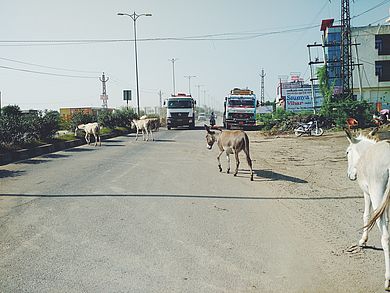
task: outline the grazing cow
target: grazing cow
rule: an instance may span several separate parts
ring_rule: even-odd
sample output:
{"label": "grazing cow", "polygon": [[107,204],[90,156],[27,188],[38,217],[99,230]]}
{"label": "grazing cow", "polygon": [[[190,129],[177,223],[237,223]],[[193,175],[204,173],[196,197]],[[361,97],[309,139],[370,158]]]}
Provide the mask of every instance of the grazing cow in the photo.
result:
{"label": "grazing cow", "polygon": [[349,130],[354,129],[356,130],[358,126],[358,121],[354,118],[348,118],[346,121],[347,127]]}
{"label": "grazing cow", "polygon": [[218,156],[217,156],[219,171],[222,172],[220,157],[225,150],[227,156],[228,166],[227,173],[231,172],[230,171],[230,159],[229,155],[234,153],[236,162],[236,168],[234,174],[235,177],[238,172],[238,168],[240,163],[239,158],[239,152],[244,151],[246,158],[248,164],[250,168],[251,174],[250,180],[253,181],[252,161],[250,157],[249,148],[249,139],[247,135],[244,131],[240,130],[224,130],[217,128],[220,132],[219,136],[206,125],[204,125],[207,132],[206,139],[208,149],[211,150],[214,143],[217,142],[220,152]]}
{"label": "grazing cow", "polygon": [[136,140],[138,140],[138,135],[140,130],[141,131],[143,136],[143,140],[145,141],[145,131],[147,135],[146,140],[147,141],[149,140],[149,136],[151,136],[153,141],[154,141],[154,139],[151,126],[152,125],[151,120],[152,119],[138,119],[140,120],[133,119],[132,121],[132,125],[133,129],[135,127],[137,131],[136,134]]}
{"label": "grazing cow", "polygon": [[[385,289],[390,291],[390,262],[389,249],[388,210],[390,203],[390,143],[387,141],[376,141],[361,135],[356,138],[346,129],[347,137],[350,143],[347,149],[348,167],[348,178],[351,180],[357,180],[359,185],[363,192],[365,204],[363,218],[364,225],[363,230],[363,234],[359,242],[359,246],[365,246],[368,239],[368,232],[376,223],[381,233],[381,242],[385,258]],[[370,220],[370,211],[372,205],[374,212]]]}
{"label": "grazing cow", "polygon": [[75,130],[75,136],[77,135],[77,131],[78,129],[86,131],[85,132],[85,139],[89,146],[90,142],[90,135],[93,134],[95,139],[95,145],[96,147],[98,140],[101,147],[100,128],[100,127],[98,123],[96,122],[93,123],[83,124],[78,125]]}

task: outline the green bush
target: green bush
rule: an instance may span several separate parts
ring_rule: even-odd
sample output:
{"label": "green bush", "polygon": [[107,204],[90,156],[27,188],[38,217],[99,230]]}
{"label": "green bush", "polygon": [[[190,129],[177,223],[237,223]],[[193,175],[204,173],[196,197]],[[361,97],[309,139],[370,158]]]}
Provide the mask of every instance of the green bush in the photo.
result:
{"label": "green bush", "polygon": [[42,140],[52,139],[58,130],[60,130],[60,113],[56,111],[48,111],[46,110],[45,112],[40,114],[39,121],[39,138]]}
{"label": "green bush", "polygon": [[71,131],[75,131],[76,127],[81,124],[85,124],[95,122],[97,121],[97,117],[93,115],[84,113],[82,112],[77,112],[72,115],[71,120],[69,124],[69,128],[67,130]]}
{"label": "green bush", "polygon": [[108,128],[113,129],[117,127],[131,128],[131,122],[132,120],[137,118],[138,117],[136,113],[134,113],[133,109],[130,109],[122,108],[118,110],[116,110],[112,113],[105,111],[100,112],[98,120],[99,124],[103,126]]}

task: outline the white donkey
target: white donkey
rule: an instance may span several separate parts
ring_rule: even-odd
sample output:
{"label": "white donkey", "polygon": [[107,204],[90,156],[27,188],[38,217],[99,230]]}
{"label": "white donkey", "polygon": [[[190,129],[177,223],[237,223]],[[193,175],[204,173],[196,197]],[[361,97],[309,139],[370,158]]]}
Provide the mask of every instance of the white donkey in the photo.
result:
{"label": "white donkey", "polygon": [[[348,168],[348,178],[351,180],[357,180],[359,185],[363,192],[365,205],[363,219],[364,225],[362,237],[359,242],[359,246],[365,246],[368,239],[368,231],[377,223],[379,229],[382,235],[381,240],[385,258],[385,289],[390,291],[390,270],[389,247],[388,210],[390,199],[390,143],[386,141],[377,142],[374,140],[361,135],[356,138],[353,137],[350,132],[346,130],[347,137],[351,145],[347,148]],[[371,205],[375,212],[370,220],[369,218]]]}
{"label": "white donkey", "polygon": [[75,136],[77,135],[77,131],[78,129],[86,131],[85,132],[85,139],[89,146],[90,142],[90,135],[93,134],[95,139],[95,145],[96,147],[98,140],[101,147],[100,128],[100,127],[98,123],[96,122],[93,123],[83,124],[78,125],[75,130]]}
{"label": "white donkey", "polygon": [[132,122],[132,128],[136,128],[136,140],[138,140],[138,135],[141,130],[142,133],[143,139],[145,142],[145,131],[146,133],[146,141],[148,141],[150,136],[154,142],[154,139],[152,129],[152,120],[154,119],[147,119],[142,116],[143,119],[137,120],[138,119],[133,119]]}

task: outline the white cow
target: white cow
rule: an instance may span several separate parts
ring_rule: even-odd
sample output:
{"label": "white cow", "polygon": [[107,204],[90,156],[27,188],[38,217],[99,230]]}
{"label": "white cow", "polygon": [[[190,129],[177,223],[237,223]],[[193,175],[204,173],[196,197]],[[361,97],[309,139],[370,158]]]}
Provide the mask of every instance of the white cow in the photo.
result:
{"label": "white cow", "polygon": [[100,128],[100,127],[98,123],[96,122],[93,123],[83,124],[78,125],[75,130],[75,136],[77,135],[77,131],[78,129],[86,131],[85,132],[85,139],[89,146],[90,142],[90,135],[93,134],[95,139],[95,145],[96,147],[98,140],[101,147]]}

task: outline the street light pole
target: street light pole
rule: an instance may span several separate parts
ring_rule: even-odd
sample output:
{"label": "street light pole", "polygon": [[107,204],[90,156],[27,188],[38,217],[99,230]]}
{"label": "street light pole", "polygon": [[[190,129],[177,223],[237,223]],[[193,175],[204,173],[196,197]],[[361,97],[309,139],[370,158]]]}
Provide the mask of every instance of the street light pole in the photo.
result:
{"label": "street light pole", "polygon": [[135,12],[132,14],[123,13],[119,13],[116,15],[123,16],[128,16],[133,20],[134,28],[134,41],[135,59],[135,63],[136,79],[136,83],[137,103],[137,111],[138,117],[140,114],[139,93],[139,87],[138,68],[138,64],[137,49],[137,45],[136,26],[136,20],[141,16],[151,16],[153,15],[149,13],[141,14],[136,14]]}
{"label": "street light pole", "polygon": [[177,95],[176,94],[175,85],[175,69],[174,65],[175,61],[179,60],[177,58],[173,58],[168,60],[172,62],[172,71],[173,87],[173,96]]}
{"label": "street light pole", "polygon": [[191,83],[190,82],[191,78],[195,77],[197,76],[193,76],[189,75],[190,76],[185,76],[183,77],[188,78],[189,84],[189,95],[191,95]]}

